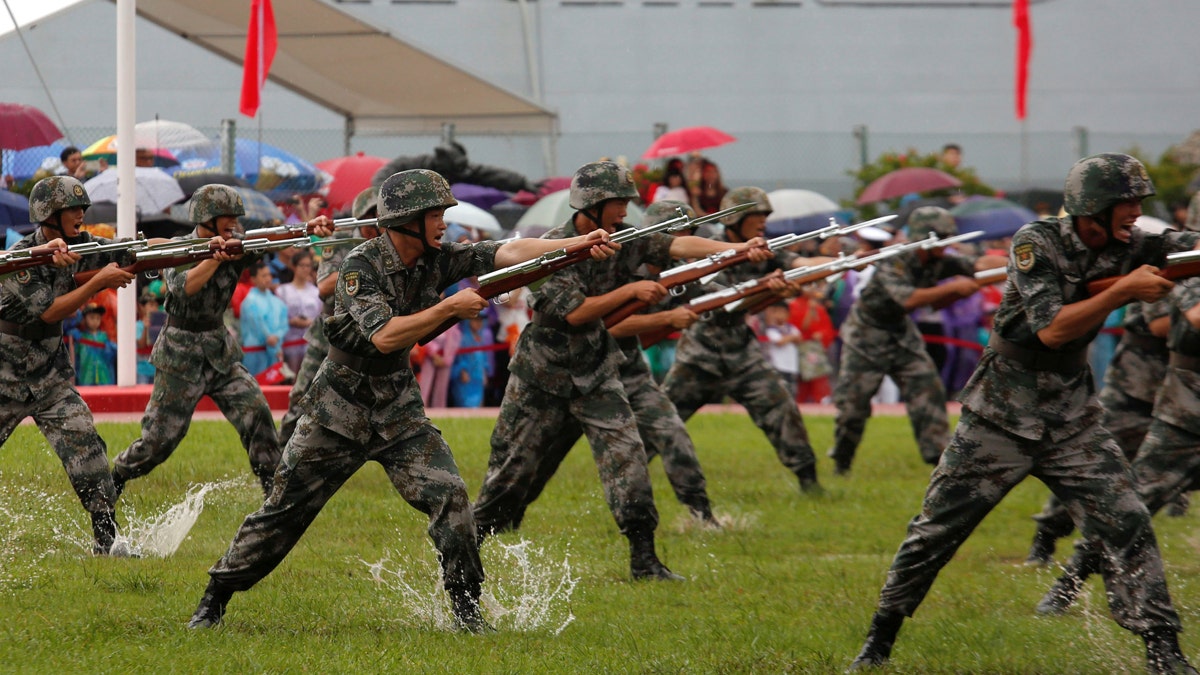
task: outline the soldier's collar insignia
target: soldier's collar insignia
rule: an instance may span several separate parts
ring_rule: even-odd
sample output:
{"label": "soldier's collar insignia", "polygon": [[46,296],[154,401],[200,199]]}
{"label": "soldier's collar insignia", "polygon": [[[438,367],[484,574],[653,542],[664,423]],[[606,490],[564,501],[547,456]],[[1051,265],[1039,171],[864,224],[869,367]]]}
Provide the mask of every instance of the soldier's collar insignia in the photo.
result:
{"label": "soldier's collar insignia", "polygon": [[1021,272],[1029,272],[1033,267],[1035,262],[1034,247],[1032,243],[1023,243],[1013,248],[1013,253],[1016,269]]}
{"label": "soldier's collar insignia", "polygon": [[347,294],[351,296],[355,296],[359,289],[359,271],[352,271],[344,273],[343,278]]}

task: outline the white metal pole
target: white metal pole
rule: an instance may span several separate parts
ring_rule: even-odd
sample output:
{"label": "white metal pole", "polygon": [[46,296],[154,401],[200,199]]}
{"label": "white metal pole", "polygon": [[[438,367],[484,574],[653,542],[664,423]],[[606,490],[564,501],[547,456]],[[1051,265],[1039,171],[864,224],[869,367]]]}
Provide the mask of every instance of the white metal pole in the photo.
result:
{"label": "white metal pole", "polygon": [[[135,167],[136,145],[134,128],[136,116],[136,52],[135,48],[136,0],[117,0],[117,136],[118,140],[117,157],[118,184],[119,188],[117,210],[117,235],[122,238],[136,236],[136,210]],[[119,386],[132,386],[136,384],[136,344],[135,332],[136,310],[136,284],[117,290],[117,382]]]}

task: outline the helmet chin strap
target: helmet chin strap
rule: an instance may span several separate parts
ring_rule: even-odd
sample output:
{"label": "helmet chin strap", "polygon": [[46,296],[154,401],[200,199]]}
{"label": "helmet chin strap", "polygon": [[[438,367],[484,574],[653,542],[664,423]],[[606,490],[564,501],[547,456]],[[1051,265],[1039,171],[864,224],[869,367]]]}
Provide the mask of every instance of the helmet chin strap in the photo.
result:
{"label": "helmet chin strap", "polygon": [[419,239],[422,245],[422,253],[427,254],[431,252],[431,248],[428,242],[424,211],[417,217],[418,230],[414,232],[405,226],[413,223],[411,222],[389,228],[397,233]]}
{"label": "helmet chin strap", "polygon": [[589,209],[585,209],[578,211],[594,223],[597,229],[603,229],[601,220],[602,216],[604,202],[600,202],[598,205],[594,205],[595,210],[595,214]]}
{"label": "helmet chin strap", "polygon": [[67,237],[62,226],[62,210],[53,213],[51,217],[41,223],[41,225],[53,230],[57,231],[62,238],[70,244],[79,238],[78,234],[74,237]]}

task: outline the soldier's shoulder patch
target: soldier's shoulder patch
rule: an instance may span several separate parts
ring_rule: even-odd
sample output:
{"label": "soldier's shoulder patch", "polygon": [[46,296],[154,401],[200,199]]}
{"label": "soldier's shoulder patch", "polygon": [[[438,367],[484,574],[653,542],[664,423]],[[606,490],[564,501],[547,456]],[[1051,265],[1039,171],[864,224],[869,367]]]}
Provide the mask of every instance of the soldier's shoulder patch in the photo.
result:
{"label": "soldier's shoulder patch", "polygon": [[32,277],[31,271],[27,269],[23,269],[15,273],[15,280],[22,284],[27,284],[31,281]]}
{"label": "soldier's shoulder patch", "polygon": [[343,277],[347,294],[355,296],[359,289],[359,271],[349,271],[344,274]]}
{"label": "soldier's shoulder patch", "polygon": [[1033,268],[1035,260],[1034,247],[1033,243],[1025,243],[1017,245],[1013,249],[1013,253],[1016,269],[1022,272],[1028,272]]}

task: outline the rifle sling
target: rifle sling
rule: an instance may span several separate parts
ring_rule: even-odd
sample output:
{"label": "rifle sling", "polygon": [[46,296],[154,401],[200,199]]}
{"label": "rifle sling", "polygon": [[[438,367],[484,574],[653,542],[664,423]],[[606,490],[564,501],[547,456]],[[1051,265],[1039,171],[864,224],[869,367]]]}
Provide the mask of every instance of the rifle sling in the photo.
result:
{"label": "rifle sling", "polygon": [[1056,373],[1064,375],[1075,375],[1087,368],[1087,348],[1073,351],[1038,351],[1019,346],[993,333],[989,340],[988,346],[1002,356],[1021,365],[1030,370]]}
{"label": "rifle sling", "polygon": [[19,324],[0,319],[0,333],[11,335],[33,341],[62,336],[62,330],[61,323],[49,324],[39,321],[29,324]]}

